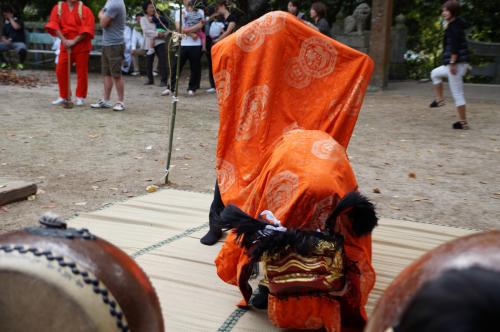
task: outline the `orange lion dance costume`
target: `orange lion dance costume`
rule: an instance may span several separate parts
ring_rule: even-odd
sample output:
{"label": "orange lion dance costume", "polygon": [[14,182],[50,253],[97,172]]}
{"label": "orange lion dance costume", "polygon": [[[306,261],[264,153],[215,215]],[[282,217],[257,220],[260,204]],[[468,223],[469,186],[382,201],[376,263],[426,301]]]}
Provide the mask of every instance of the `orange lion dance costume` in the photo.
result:
{"label": "orange lion dance costume", "polygon": [[273,324],[283,328],[316,329],[324,327],[329,331],[362,331],[367,319],[364,307],[376,279],[371,263],[371,232],[377,221],[373,205],[357,192],[357,184],[345,151],[354,128],[373,67],[369,57],[321,34],[291,15],[281,12],[272,12],[247,25],[215,46],[213,50],[214,74],[220,111],[220,125],[217,152],[217,185],[225,208],[218,217],[221,229],[232,229],[216,259],[217,273],[221,279],[240,288],[244,298],[239,306],[249,306],[252,290],[248,281],[256,262],[263,262],[265,276],[252,303],[255,307],[266,308]]}

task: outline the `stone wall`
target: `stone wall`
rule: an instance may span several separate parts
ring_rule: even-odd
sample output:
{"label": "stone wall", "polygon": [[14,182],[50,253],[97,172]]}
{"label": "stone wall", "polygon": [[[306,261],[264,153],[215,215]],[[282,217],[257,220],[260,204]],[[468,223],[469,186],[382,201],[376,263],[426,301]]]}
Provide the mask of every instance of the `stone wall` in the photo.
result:
{"label": "stone wall", "polygon": [[[396,17],[394,25],[391,30],[391,56],[389,74],[389,79],[405,79],[407,76],[407,69],[405,64],[404,55],[407,50],[406,44],[407,36],[407,28],[405,25],[405,16],[401,14]],[[336,22],[332,27],[331,34],[334,39],[364,53],[368,54],[370,49],[370,42],[371,32],[366,30],[361,33],[356,32],[346,33],[344,31],[344,21],[342,17],[338,17]]]}

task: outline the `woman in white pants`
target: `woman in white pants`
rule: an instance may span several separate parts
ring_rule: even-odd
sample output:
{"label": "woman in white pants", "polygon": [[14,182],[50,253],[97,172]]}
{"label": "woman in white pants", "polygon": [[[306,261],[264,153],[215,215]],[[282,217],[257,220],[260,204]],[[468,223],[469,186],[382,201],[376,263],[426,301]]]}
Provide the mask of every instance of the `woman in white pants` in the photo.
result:
{"label": "woman in white pants", "polygon": [[463,78],[467,72],[469,55],[468,56],[467,42],[465,36],[464,29],[467,28],[467,23],[461,18],[457,16],[460,9],[458,2],[453,0],[449,0],[442,6],[442,15],[447,23],[443,44],[443,65],[432,70],[431,75],[436,95],[436,99],[430,104],[430,107],[439,107],[444,105],[443,87],[442,78],[448,78],[450,89],[454,100],[458,115],[459,121],[454,123],[452,127],[455,129],[469,129],[466,116],[466,105],[463,88]]}

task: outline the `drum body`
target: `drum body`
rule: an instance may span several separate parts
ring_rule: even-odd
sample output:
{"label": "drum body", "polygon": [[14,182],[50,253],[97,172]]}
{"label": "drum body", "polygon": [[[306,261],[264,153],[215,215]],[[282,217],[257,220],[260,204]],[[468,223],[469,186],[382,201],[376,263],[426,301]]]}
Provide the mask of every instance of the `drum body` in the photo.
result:
{"label": "drum body", "polygon": [[448,242],[432,250],[410,265],[398,275],[386,290],[378,302],[368,322],[365,332],[383,332],[397,325],[402,314],[413,297],[424,283],[439,277],[444,272],[451,269],[464,269],[476,266],[500,272],[500,231],[491,231],[471,235]]}
{"label": "drum body", "polygon": [[164,329],[159,300],[151,283],[139,266],[125,253],[110,243],[93,235],[86,230],[67,229],[63,222],[57,221],[42,227],[36,227],[1,235],[0,236],[0,325],[4,331],[116,331],[162,332]]}

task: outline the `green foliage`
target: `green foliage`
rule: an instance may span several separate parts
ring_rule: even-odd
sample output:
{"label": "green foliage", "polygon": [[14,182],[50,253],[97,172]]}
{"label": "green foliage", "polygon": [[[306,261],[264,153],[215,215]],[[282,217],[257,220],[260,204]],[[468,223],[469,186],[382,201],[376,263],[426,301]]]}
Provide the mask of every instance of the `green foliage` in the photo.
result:
{"label": "green foliage", "polygon": [[[23,14],[21,15],[25,21],[46,21],[53,7],[59,1],[55,0],[18,0],[15,4],[16,10]],[[142,11],[142,5],[145,0],[125,0],[125,4],[127,8],[127,12],[130,17]],[[104,7],[106,0],[83,0],[84,4],[88,6],[93,12],[96,18],[100,10]],[[170,7],[175,1],[158,0],[154,2],[157,4],[158,8],[164,10]],[[0,4],[9,2],[11,1],[4,1],[0,0]]]}
{"label": "green foliage", "polygon": [[[428,77],[429,70],[441,64],[442,46],[444,32],[441,23],[441,1],[427,0],[395,0],[394,15],[402,13],[406,18],[406,25],[408,28],[408,34],[407,45],[408,49],[420,54],[418,59],[407,60],[410,78],[418,79]],[[495,42],[500,42],[500,0],[492,0],[488,1],[476,0],[462,0],[462,13],[460,14],[471,26],[468,37],[472,39]],[[473,56],[471,63],[475,65],[490,61],[486,59]]]}
{"label": "green foliage", "polygon": [[494,42],[500,42],[500,0],[490,0],[486,1],[482,0],[466,0],[463,5],[463,16],[467,21],[473,25],[470,34],[471,38],[476,40]]}

